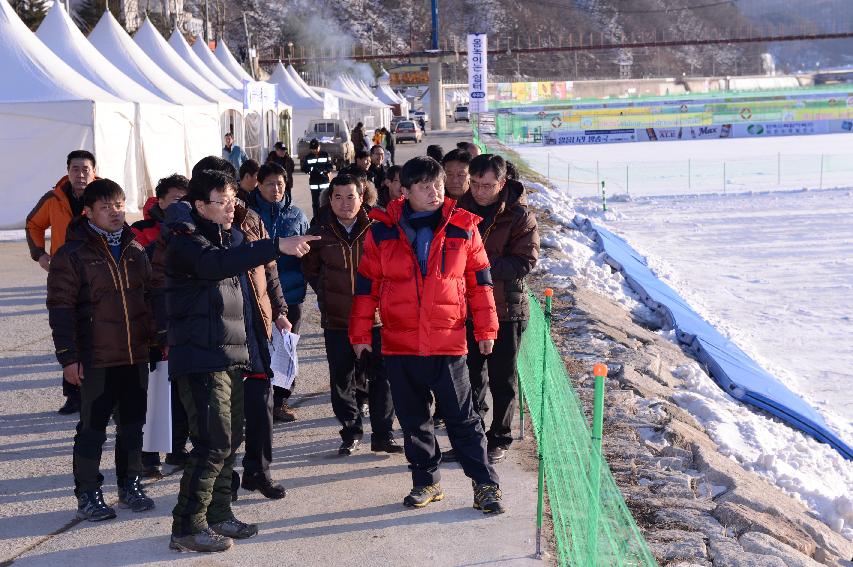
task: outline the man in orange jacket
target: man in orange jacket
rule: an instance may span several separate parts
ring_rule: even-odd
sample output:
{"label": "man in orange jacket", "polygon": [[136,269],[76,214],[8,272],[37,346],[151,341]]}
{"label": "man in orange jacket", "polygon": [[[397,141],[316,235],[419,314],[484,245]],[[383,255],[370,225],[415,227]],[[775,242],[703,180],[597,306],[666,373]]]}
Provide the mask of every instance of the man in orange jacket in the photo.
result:
{"label": "man in orange jacket", "polygon": [[[73,218],[83,213],[83,192],[87,185],[96,179],[96,161],[93,154],[85,150],[75,150],[67,155],[67,174],[61,178],[53,189],[43,195],[26,219],[26,237],[32,259],[37,262],[45,271],[49,270],[51,258],[65,243],[67,229]],[[80,399],[80,388],[63,380],[63,391],[66,401],[59,411],[60,414],[71,414],[79,411]],[[51,237],[50,254],[46,250],[46,232],[47,228],[51,228]]]}
{"label": "man in orange jacket", "polygon": [[371,349],[375,309],[379,307],[382,323],[381,342],[395,410],[404,434],[404,450],[412,472],[413,488],[402,504],[409,507],[422,507],[445,496],[439,484],[441,452],[437,444],[429,405],[433,396],[442,409],[448,435],[464,471],[474,484],[474,507],[486,513],[503,513],[498,475],[488,461],[484,430],[474,407],[466,363],[467,347],[465,321],[470,308],[478,350],[484,356],[490,355],[499,329],[488,259],[477,226],[478,216],[455,207],[455,201],[444,196],[445,173],[438,162],[428,157],[416,157],[405,164],[400,174],[404,197],[390,202],[385,212],[374,208],[369,216],[377,221],[369,229],[358,271],[348,333],[357,357]]}

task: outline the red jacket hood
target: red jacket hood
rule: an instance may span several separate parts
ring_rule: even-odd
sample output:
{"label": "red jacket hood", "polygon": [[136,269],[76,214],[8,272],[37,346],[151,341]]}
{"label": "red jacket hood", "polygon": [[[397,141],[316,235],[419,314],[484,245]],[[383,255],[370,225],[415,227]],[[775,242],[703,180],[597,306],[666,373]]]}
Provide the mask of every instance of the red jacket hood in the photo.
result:
{"label": "red jacket hood", "polygon": [[143,219],[153,219],[149,211],[156,205],[158,205],[159,199],[155,196],[151,196],[153,197],[149,197],[143,207]]}

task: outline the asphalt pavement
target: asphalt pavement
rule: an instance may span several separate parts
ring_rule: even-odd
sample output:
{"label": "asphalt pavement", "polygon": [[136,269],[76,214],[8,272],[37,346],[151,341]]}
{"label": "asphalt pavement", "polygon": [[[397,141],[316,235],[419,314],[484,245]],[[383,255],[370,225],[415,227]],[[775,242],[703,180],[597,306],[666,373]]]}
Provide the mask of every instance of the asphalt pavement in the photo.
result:
{"label": "asphalt pavement", "polygon": [[[516,442],[505,461],[497,465],[508,513],[491,518],[472,508],[472,486],[457,463],[442,465],[445,499],[420,510],[407,509],[400,504],[412,485],[404,456],[371,453],[368,446],[348,458],[336,454],[340,440],[329,397],[328,371],[315,297],[310,293],[304,305],[304,320],[299,348],[300,374],[292,402],[298,414],[297,422],[275,425],[273,477],[287,488],[287,497],[276,502],[242,490],[234,507],[238,519],[259,524],[261,533],[253,539],[237,542],[231,551],[215,555],[181,554],[168,549],[172,510],[178,490],[179,473],[148,484],[148,491],[157,504],[154,510],[138,514],[118,507],[118,518],[98,524],[74,520],[76,501],[72,493],[71,452],[76,416],[61,416],[55,412],[61,404],[60,370],[55,360],[45,304],[45,273],[29,257],[25,242],[0,242],[0,566],[11,564],[25,566],[111,566],[144,564],[203,565],[419,566],[540,565],[551,562],[531,559],[535,545],[536,479],[532,442]],[[427,143],[441,143],[447,152],[457,141],[471,138],[466,126],[428,135],[422,144],[397,145],[397,162],[425,153]],[[110,504],[117,504],[113,462],[114,430],[110,425],[102,462],[105,497]],[[306,176],[297,173],[293,199],[310,216],[311,209]],[[450,447],[444,431],[439,429],[440,445]]]}

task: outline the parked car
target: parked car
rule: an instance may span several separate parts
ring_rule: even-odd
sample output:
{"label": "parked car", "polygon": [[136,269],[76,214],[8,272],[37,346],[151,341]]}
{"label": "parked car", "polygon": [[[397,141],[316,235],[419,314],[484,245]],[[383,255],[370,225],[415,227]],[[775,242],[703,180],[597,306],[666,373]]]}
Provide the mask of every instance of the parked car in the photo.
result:
{"label": "parked car", "polygon": [[457,105],[455,109],[453,114],[454,122],[458,122],[463,120],[470,123],[470,116],[469,109],[467,105]]}
{"label": "parked car", "polygon": [[403,141],[411,141],[417,143],[422,142],[423,135],[422,131],[416,122],[409,120],[398,122],[395,132],[395,142],[399,144]]}
{"label": "parked car", "polygon": [[335,167],[339,170],[354,161],[355,150],[350,138],[350,130],[345,120],[341,119],[314,119],[309,122],[308,129],[298,141],[297,146],[297,154],[300,161],[309,153],[309,144],[311,139],[316,139],[320,142],[321,150],[326,151],[333,160]]}

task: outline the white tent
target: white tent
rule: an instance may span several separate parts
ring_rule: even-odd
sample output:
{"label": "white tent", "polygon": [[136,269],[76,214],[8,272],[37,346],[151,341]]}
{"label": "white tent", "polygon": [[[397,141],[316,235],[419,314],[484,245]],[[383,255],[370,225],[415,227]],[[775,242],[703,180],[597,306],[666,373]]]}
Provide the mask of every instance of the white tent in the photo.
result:
{"label": "white tent", "polygon": [[307,129],[309,122],[313,119],[331,118],[336,117],[334,113],[327,111],[325,104],[309,96],[299,87],[288,73],[281,62],[279,61],[268,81],[276,85],[279,98],[292,106],[294,110],[293,125],[294,138],[298,139]]}
{"label": "white tent", "polygon": [[[186,165],[183,153],[183,108],[159,98],[128,77],[108,61],[85,37],[70,18],[61,2],[56,2],[48,12],[36,34],[50,49],[77,72],[116,97],[136,104],[137,187],[124,187],[128,196],[141,201],[147,195],[151,194],[158,179],[172,172],[184,172]],[[170,147],[176,139],[180,144],[175,148]]]}
{"label": "white tent", "polygon": [[[90,34],[89,40],[106,58],[126,74],[150,91],[170,102],[182,105],[184,110],[184,135],[182,140],[173,140],[174,150],[185,157],[185,171],[189,173],[193,165],[204,156],[221,154],[220,135],[220,119],[217,106],[197,96],[169,76],[141,50],[121,27],[108,10]],[[180,151],[176,148],[182,144]]]}
{"label": "white tent", "polygon": [[199,37],[195,41],[192,46],[192,50],[205,65],[219,77],[233,88],[242,91],[243,87],[242,80],[236,77],[220,63],[203,39]]}
{"label": "white tent", "polygon": [[192,49],[180,31],[176,28],[169,37],[168,43],[181,59],[191,66],[193,70],[218,89],[227,92],[235,97],[237,87],[233,84],[231,84],[218,75],[200,59],[200,58]]}
{"label": "white tent", "polygon": [[237,109],[242,110],[242,100],[238,100],[219,89],[198,73],[176,53],[147,17],[134,36],[134,41],[158,66],[179,83],[200,97],[208,101],[218,103],[221,113],[226,109]]}
{"label": "white tent", "polygon": [[[0,0],[0,73],[4,79],[0,92],[0,140],[4,148],[0,164],[7,176],[0,215],[0,228],[20,228],[24,226],[26,216],[42,194],[51,189],[65,171],[65,157],[70,150],[87,149],[96,154],[100,175],[112,179],[124,187],[136,187],[136,155],[133,105],[120,100],[78,74],[51,51],[25,26],[6,0]],[[131,208],[137,205],[129,194],[128,204]]]}
{"label": "white tent", "polygon": [[296,84],[302,88],[308,95],[319,100],[323,100],[324,97],[319,94],[314,88],[307,84],[291,64],[286,67],[286,70],[294,80]]}
{"label": "white tent", "polygon": [[254,81],[255,79],[245,71],[230,51],[225,43],[224,39],[218,39],[214,54],[217,60],[236,78],[241,81]]}

